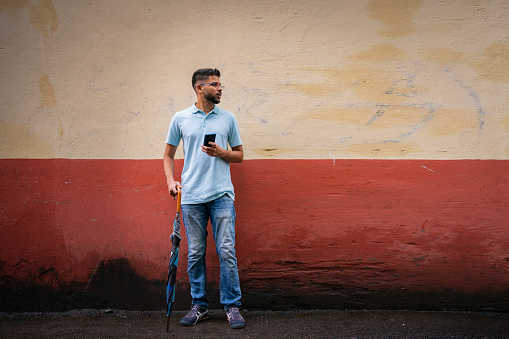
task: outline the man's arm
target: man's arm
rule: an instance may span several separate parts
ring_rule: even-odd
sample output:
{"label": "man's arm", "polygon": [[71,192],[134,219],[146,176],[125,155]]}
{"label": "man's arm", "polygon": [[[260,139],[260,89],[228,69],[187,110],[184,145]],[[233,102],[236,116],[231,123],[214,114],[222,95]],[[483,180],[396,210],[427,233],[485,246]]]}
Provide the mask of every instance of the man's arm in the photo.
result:
{"label": "man's arm", "polygon": [[241,145],[233,147],[231,151],[229,150],[222,149],[218,144],[214,142],[210,142],[211,147],[202,146],[202,151],[208,155],[214,157],[220,157],[224,160],[230,163],[241,163],[243,160],[243,146]]}
{"label": "man's arm", "polygon": [[178,194],[177,187],[181,187],[180,182],[175,181],[174,176],[174,157],[178,146],[167,144],[164,152],[163,161],[164,172],[166,177],[169,192],[174,198]]}

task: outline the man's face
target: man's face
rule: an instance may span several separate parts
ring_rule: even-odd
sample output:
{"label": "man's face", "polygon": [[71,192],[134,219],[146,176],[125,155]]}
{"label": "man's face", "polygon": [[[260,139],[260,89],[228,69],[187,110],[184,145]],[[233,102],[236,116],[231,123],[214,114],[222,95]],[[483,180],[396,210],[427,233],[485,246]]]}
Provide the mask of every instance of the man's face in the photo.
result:
{"label": "man's face", "polygon": [[202,83],[201,87],[203,91],[204,98],[210,102],[215,103],[213,104],[218,104],[220,101],[222,93],[222,89],[221,85],[220,78],[216,76],[209,76],[208,80],[206,82]]}

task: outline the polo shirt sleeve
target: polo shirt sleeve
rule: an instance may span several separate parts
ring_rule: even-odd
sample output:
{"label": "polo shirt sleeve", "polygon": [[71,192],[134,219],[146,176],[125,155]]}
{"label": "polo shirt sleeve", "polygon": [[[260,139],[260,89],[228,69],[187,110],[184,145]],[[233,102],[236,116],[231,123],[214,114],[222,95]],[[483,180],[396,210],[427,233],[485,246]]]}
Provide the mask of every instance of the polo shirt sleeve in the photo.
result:
{"label": "polo shirt sleeve", "polygon": [[174,146],[178,146],[182,137],[182,135],[179,122],[178,121],[178,116],[174,115],[171,121],[168,132],[166,140],[166,143]]}
{"label": "polo shirt sleeve", "polygon": [[234,147],[242,145],[242,142],[237,122],[234,116],[232,114],[232,121],[228,138],[229,139],[228,141],[230,145],[230,147]]}

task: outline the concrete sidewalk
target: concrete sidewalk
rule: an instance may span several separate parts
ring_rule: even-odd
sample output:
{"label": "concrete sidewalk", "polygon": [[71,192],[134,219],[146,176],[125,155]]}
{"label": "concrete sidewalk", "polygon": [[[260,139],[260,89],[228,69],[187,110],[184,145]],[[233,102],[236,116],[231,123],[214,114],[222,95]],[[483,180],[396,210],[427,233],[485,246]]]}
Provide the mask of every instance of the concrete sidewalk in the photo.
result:
{"label": "concrete sidewalk", "polygon": [[79,310],[62,313],[32,313],[0,314],[0,338],[7,338],[509,338],[509,314],[503,313],[427,312],[403,311],[342,311],[332,310],[274,312],[246,311],[242,312],[248,325],[239,331],[230,329],[222,310],[212,310],[209,318],[192,327],[184,327],[179,325],[180,318],[187,312],[174,312],[170,324],[170,332],[166,333],[166,315],[161,312],[143,312],[112,310]]}

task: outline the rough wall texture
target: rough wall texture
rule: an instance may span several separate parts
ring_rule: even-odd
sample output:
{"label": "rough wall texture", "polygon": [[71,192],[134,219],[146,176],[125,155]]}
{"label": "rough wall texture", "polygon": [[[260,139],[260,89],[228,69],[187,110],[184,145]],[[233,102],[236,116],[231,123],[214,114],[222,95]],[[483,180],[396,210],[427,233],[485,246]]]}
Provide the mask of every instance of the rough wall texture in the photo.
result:
{"label": "rough wall texture", "polygon": [[204,66],[216,66],[222,70],[226,89],[222,104],[237,115],[244,137],[247,156],[251,159],[284,158],[326,159],[334,158],[506,159],[509,152],[507,133],[509,122],[507,115],[509,78],[507,13],[509,5],[506,1],[414,0],[338,1],[237,1],[233,3],[222,1],[60,1],[43,0],[39,1],[3,1],[0,5],[2,37],[2,103],[1,149],[3,158],[57,158],[160,159],[161,144],[173,113],[190,105],[194,98],[189,76],[195,69]]}
{"label": "rough wall texture", "polygon": [[[231,167],[237,195],[237,249],[246,308],[287,306],[357,308],[480,309],[509,310],[509,135],[509,5],[508,1],[456,0],[290,1],[82,1],[0,1],[0,175],[0,267],[2,308],[13,310],[85,307],[161,308],[174,203],[167,197],[161,161],[168,124],[175,112],[189,106],[195,100],[189,77],[197,67],[219,67],[225,88],[221,106],[237,115],[247,160]],[[218,267],[212,245],[208,250],[211,293],[217,295]],[[179,308],[188,308],[185,261],[181,261]]]}

